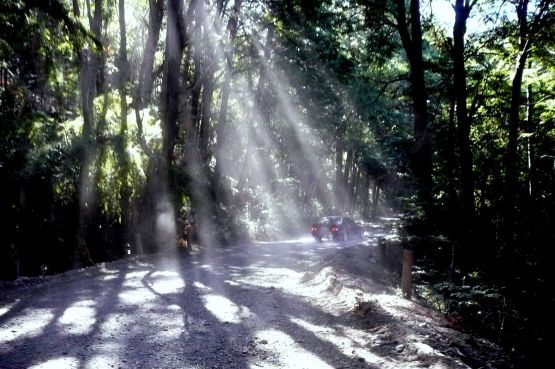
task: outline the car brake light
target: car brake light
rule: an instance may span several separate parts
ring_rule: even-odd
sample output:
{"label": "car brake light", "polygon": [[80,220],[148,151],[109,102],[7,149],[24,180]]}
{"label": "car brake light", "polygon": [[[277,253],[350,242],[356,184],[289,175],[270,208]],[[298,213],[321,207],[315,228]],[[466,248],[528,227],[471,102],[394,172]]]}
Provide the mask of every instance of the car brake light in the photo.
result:
{"label": "car brake light", "polygon": [[316,232],[318,229],[316,225],[312,225],[311,227],[311,231],[314,232]]}
{"label": "car brake light", "polygon": [[336,233],[339,232],[340,228],[339,230],[339,227],[338,227],[334,225],[334,226],[331,227],[330,230],[332,233]]}

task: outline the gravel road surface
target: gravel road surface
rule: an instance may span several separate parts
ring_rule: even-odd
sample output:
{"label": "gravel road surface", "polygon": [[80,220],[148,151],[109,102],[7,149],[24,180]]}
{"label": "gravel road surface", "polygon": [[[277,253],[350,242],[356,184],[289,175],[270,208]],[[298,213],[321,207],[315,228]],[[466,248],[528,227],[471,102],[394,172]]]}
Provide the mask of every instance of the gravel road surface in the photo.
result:
{"label": "gravel road surface", "polygon": [[0,296],[0,369],[32,368],[75,369],[134,368],[179,368],[220,369],[242,368],[436,368],[503,367],[495,364],[496,349],[487,343],[446,327],[433,312],[414,302],[401,298],[395,286],[396,275],[379,266],[374,255],[376,233],[361,243],[316,243],[310,238],[279,242],[256,243],[217,249],[206,248],[201,252],[185,255],[172,252],[155,256],[140,256],[40,279],[30,279],[2,285]]}

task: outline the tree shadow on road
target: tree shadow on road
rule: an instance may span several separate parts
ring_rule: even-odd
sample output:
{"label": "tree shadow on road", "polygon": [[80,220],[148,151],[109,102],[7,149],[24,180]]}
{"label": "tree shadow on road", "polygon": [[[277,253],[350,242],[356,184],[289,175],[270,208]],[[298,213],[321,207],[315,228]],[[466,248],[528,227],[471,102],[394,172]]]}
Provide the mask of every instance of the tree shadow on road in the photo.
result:
{"label": "tree shadow on road", "polygon": [[[0,368],[47,368],[50,364],[60,368],[230,368],[244,369],[256,367],[327,368],[377,368],[396,360],[395,351],[370,340],[372,326],[350,316],[332,314],[297,291],[291,283],[301,284],[301,275],[325,256],[338,251],[335,245],[306,245],[293,243],[288,245],[245,246],[235,249],[207,249],[196,255],[173,254],[123,260],[86,270],[67,273],[30,289],[21,288],[11,291],[10,296],[19,295],[18,300],[1,302],[0,327]],[[386,312],[381,311],[374,325],[394,319]],[[402,342],[407,338],[400,334],[396,339]]]}

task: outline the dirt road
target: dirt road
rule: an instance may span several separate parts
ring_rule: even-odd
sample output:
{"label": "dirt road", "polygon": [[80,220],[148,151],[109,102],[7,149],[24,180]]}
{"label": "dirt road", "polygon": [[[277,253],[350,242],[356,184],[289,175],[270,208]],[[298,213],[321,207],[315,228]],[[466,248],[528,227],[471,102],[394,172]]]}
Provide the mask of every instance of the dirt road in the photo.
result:
{"label": "dirt road", "polygon": [[[37,283],[5,287],[0,302],[0,368],[84,368],[344,368],[469,368],[479,355],[470,353],[468,337],[443,326],[440,319],[418,304],[402,299],[395,288],[394,276],[377,265],[373,253],[373,239],[368,239],[363,243],[317,243],[308,238],[294,241],[253,244],[205,251],[191,255],[168,254],[161,256],[132,258],[87,269],[65,273]],[[483,358],[482,367],[499,367],[489,358]]]}

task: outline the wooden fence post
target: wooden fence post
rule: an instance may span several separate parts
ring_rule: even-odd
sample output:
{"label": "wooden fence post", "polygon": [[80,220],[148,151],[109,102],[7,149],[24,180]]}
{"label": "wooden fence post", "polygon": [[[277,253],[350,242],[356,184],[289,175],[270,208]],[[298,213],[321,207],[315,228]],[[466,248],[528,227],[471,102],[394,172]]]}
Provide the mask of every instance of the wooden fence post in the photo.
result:
{"label": "wooden fence post", "polygon": [[401,284],[403,296],[407,299],[411,299],[412,281],[412,270],[414,259],[413,251],[405,249],[403,251],[403,260],[402,275]]}

